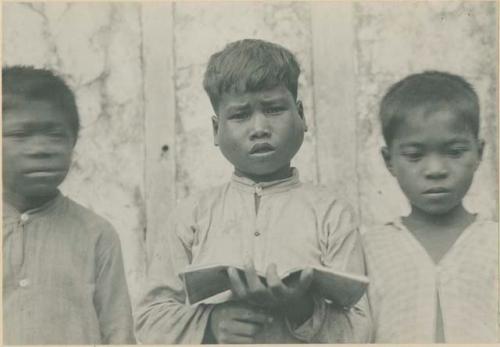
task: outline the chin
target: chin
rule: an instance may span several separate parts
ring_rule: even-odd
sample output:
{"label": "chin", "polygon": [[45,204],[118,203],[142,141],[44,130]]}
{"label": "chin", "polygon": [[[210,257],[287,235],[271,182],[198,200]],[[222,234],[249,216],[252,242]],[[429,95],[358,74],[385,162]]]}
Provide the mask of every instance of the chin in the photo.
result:
{"label": "chin", "polygon": [[453,211],[458,205],[450,206],[437,206],[427,205],[424,207],[419,207],[419,209],[429,215],[436,216],[445,215]]}

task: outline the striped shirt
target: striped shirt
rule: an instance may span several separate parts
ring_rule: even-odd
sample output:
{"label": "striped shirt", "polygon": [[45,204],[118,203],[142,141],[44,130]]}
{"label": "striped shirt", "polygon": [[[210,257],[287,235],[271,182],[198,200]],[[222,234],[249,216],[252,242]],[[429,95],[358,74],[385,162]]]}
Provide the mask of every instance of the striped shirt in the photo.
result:
{"label": "striped shirt", "polygon": [[56,198],[39,208],[22,214],[4,202],[3,211],[3,340],[5,344],[117,344],[134,343],[131,309],[123,265],[119,238],[109,223],[85,208],[59,194]]}
{"label": "striped shirt", "polygon": [[438,299],[442,317],[442,330],[446,343],[497,342],[498,286],[498,223],[478,218],[464,230],[439,263],[435,264],[426,251],[413,235],[403,224],[400,219],[364,233],[363,237],[366,257],[367,269],[370,278],[369,297],[374,327],[374,342],[389,343],[435,343],[436,329],[439,325],[437,305]]}
{"label": "striped shirt", "polygon": [[[136,312],[136,334],[140,342],[150,344],[198,344],[202,342],[210,313],[214,305],[203,304],[195,306],[188,306],[179,273],[189,265],[214,264],[245,264],[244,259],[248,258],[253,260],[256,270],[264,272],[269,264],[276,263],[278,273],[300,266],[319,265],[364,274],[364,266],[361,243],[351,209],[335,198],[328,189],[300,183],[296,169],[292,177],[279,181],[257,184],[247,179],[234,176],[229,183],[182,202],[171,215],[170,223],[162,230],[158,230],[152,235],[148,281],[142,301]],[[363,342],[368,340],[369,328],[369,316],[365,299],[348,312],[339,309],[316,297],[313,316],[301,326],[293,329],[277,311],[273,321],[256,336],[255,343],[331,342]],[[261,196],[258,214],[255,209],[255,195]]]}

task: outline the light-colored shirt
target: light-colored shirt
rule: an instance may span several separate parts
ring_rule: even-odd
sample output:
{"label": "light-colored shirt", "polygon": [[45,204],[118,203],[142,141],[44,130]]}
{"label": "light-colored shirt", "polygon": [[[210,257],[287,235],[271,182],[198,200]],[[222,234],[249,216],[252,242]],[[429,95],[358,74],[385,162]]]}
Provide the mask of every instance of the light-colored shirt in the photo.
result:
{"label": "light-colored shirt", "polygon": [[60,194],[41,208],[20,214],[17,210],[5,203],[3,210],[3,340],[5,344],[119,344],[134,343],[131,307],[124,271],[119,238],[110,224],[87,209]]}
{"label": "light-colored shirt", "polygon": [[[182,282],[179,273],[189,265],[214,264],[245,264],[245,259],[252,259],[257,271],[264,272],[269,264],[275,263],[279,273],[295,267],[311,265],[322,265],[341,270],[364,274],[364,267],[361,243],[351,209],[335,198],[328,189],[301,183],[296,170],[291,178],[273,182],[257,184],[245,178],[234,176],[229,183],[205,192],[180,204],[171,215],[170,222],[164,230],[158,231],[150,242],[153,246],[150,258],[147,288],[136,313],[136,336],[141,343],[154,344],[198,344],[202,342],[213,305],[203,304],[192,306],[187,304]],[[286,319],[277,313],[273,322],[266,326],[256,337],[255,343],[330,342],[362,342],[369,339],[369,316],[365,298],[349,311],[344,311],[317,297],[312,317],[296,329],[292,329]],[[260,205],[256,214],[255,195],[260,196]]]}
{"label": "light-colored shirt", "polygon": [[[374,328],[374,342],[387,343],[433,343],[436,337],[436,329],[440,324],[446,343],[484,343],[497,341],[498,313],[498,224],[478,217],[475,221],[465,229],[439,262],[435,264],[426,251],[413,235],[403,224],[400,219],[364,233],[363,237],[367,268],[370,279],[369,298]],[[438,299],[442,320],[438,321]]]}

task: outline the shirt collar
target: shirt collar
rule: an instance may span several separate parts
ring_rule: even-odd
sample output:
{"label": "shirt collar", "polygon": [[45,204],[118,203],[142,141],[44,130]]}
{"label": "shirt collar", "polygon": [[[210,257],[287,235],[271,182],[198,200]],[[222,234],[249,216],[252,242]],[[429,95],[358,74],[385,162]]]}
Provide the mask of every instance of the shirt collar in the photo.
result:
{"label": "shirt collar", "polygon": [[63,195],[58,191],[55,197],[42,205],[33,209],[28,210],[22,213],[18,211],[15,207],[11,205],[6,202],[3,202],[3,217],[4,223],[21,221],[25,222],[29,220],[34,217],[43,215],[51,210],[63,200]]}
{"label": "shirt collar", "polygon": [[296,168],[292,168],[292,176],[283,179],[267,182],[261,182],[257,183],[248,178],[239,176],[233,173],[231,180],[231,185],[237,189],[245,192],[254,193],[258,195],[266,195],[286,191],[298,186],[301,184],[299,177],[299,173]]}
{"label": "shirt collar", "polygon": [[[407,227],[404,225],[402,216],[397,217],[391,221],[384,223],[387,225],[391,225],[397,229],[397,230],[404,231],[409,231]],[[481,213],[474,213],[475,217],[475,218],[472,222],[466,229],[468,229],[475,225],[479,223],[481,223],[487,220]]]}

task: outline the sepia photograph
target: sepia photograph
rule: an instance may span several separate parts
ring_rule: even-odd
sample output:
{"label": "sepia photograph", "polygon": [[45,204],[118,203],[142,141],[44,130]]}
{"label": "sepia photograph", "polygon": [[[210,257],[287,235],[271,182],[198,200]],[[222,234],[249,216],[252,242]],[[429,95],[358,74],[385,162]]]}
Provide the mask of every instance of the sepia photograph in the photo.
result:
{"label": "sepia photograph", "polygon": [[4,345],[328,344],[413,344],[500,343],[499,306],[498,1],[277,1],[164,1],[45,1],[2,1],[2,231],[2,333]]}

